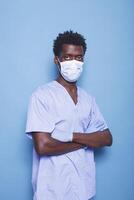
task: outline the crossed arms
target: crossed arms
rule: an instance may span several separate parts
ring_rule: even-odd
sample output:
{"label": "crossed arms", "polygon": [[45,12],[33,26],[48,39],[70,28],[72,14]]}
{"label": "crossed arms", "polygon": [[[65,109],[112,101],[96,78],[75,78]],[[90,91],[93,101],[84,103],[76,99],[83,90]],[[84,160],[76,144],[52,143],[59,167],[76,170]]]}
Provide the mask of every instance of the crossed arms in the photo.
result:
{"label": "crossed arms", "polygon": [[36,132],[32,133],[32,135],[36,152],[41,156],[46,155],[46,156],[55,155],[59,155],[63,154],[77,150],[86,146],[90,148],[97,148],[107,146],[111,146],[112,144],[112,137],[111,133],[109,129],[104,129],[106,130],[94,132],[89,134],[87,133],[73,133],[73,138],[72,142],[62,142],[58,140],[51,137],[51,133],[43,132]]}

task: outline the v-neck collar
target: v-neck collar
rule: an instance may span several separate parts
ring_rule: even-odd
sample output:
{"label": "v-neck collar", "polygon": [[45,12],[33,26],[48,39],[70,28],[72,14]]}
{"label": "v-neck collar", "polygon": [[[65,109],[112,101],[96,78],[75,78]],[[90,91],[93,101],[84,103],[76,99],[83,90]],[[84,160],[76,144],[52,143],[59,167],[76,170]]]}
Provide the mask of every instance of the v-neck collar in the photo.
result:
{"label": "v-neck collar", "polygon": [[79,101],[79,88],[76,84],[77,90],[77,101],[76,105],[71,96],[65,87],[58,82],[59,81],[54,80],[53,82],[63,90],[64,90],[64,91],[69,97],[69,98],[75,107],[78,105]]}

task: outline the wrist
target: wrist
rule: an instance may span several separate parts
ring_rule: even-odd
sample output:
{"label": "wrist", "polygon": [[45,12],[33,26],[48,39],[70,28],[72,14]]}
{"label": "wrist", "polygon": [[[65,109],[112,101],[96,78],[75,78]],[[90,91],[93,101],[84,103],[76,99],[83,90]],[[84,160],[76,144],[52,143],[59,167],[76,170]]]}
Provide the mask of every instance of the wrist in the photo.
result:
{"label": "wrist", "polygon": [[78,141],[80,134],[81,133],[76,132],[72,134],[72,142],[78,142]]}

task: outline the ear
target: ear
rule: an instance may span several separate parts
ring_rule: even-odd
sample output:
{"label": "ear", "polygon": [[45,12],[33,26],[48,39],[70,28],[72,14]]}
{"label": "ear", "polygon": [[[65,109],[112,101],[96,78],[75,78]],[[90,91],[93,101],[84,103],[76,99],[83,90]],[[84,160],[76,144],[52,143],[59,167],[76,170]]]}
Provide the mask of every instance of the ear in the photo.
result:
{"label": "ear", "polygon": [[54,58],[54,62],[57,66],[59,64],[58,59],[58,57],[56,55]]}

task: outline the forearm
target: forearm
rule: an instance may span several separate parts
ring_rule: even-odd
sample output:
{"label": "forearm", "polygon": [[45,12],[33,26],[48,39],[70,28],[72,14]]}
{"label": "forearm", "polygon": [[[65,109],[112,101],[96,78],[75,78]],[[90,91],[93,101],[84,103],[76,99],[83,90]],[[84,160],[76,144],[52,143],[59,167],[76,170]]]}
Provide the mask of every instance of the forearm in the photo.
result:
{"label": "forearm", "polygon": [[85,145],[73,142],[61,142],[55,139],[51,138],[48,143],[42,144],[42,145],[41,149],[39,153],[41,156],[45,155],[49,156],[56,155],[60,155],[70,152],[77,150],[81,148],[84,148]]}
{"label": "forearm", "polygon": [[58,143],[49,144],[47,147],[47,151],[48,151],[47,155],[59,155],[74,151],[84,147],[84,145],[76,143],[66,142],[68,143],[59,142],[61,143],[56,144]]}
{"label": "forearm", "polygon": [[105,129],[104,131],[100,131],[92,133],[73,133],[73,142],[75,142],[81,144],[86,145],[92,148],[95,148],[107,146],[111,146],[112,144],[112,136],[109,130],[110,129]]}

